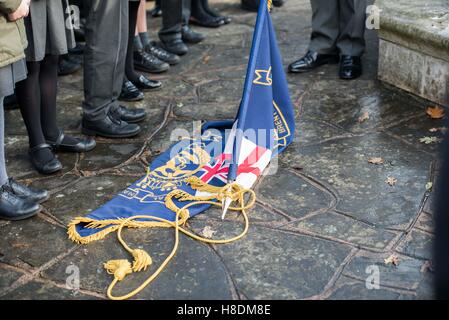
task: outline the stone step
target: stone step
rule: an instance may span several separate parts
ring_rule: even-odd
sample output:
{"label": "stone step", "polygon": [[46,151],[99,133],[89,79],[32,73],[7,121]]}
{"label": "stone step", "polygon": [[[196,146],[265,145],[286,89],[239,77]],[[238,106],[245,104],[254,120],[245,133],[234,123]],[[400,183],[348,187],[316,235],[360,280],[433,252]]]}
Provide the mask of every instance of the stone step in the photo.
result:
{"label": "stone step", "polygon": [[374,4],[380,8],[379,53],[379,79],[402,89],[418,95],[436,103],[448,106],[449,87],[449,0],[377,0]]}

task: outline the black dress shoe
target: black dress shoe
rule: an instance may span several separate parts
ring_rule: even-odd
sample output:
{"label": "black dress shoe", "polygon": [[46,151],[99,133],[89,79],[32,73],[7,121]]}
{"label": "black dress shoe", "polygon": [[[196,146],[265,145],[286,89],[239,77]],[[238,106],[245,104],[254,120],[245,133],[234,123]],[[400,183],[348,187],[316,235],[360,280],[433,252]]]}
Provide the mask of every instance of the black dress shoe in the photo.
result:
{"label": "black dress shoe", "polygon": [[171,65],[175,65],[179,63],[181,58],[177,55],[167,51],[162,48],[158,46],[154,43],[149,43],[144,49],[146,52],[151,54],[156,57],[162,61],[166,62]]}
{"label": "black dress shoe", "polygon": [[195,44],[200,42],[204,40],[205,38],[203,35],[197,32],[194,32],[188,25],[184,25],[182,28],[182,40],[187,43]]}
{"label": "black dress shoe", "polygon": [[71,138],[78,141],[76,144],[63,143],[65,136],[62,130],[60,133],[56,141],[53,141],[46,139],[46,142],[51,146],[54,151],[60,151],[78,153],[88,152],[94,149],[96,145],[96,140],[91,137],[87,137],[83,139]]}
{"label": "black dress shoe", "polygon": [[228,23],[232,22],[232,18],[228,16],[218,16],[218,18],[222,19],[225,25],[226,24],[230,24]]}
{"label": "black dress shoe", "polygon": [[[211,28],[216,28],[221,26],[225,24],[225,20],[220,17],[215,17],[211,16],[203,17],[202,19],[191,16],[189,21],[190,23],[204,27]],[[202,41],[205,38],[203,37]]]}
{"label": "black dress shoe", "polygon": [[117,110],[118,114],[120,115],[120,119],[128,123],[136,123],[141,121],[145,119],[147,115],[146,111],[144,109],[140,108],[128,109],[128,108],[124,106],[120,106]]}
{"label": "black dress shoe", "polygon": [[322,54],[317,53],[312,51],[308,51],[306,55],[300,59],[290,64],[287,70],[292,73],[302,73],[311,71],[322,65],[327,64],[333,64],[338,63],[339,58],[338,55]]}
{"label": "black dress shoe", "polygon": [[42,189],[38,189],[33,187],[20,184],[11,178],[7,181],[7,185],[15,195],[16,195],[23,199],[27,199],[32,202],[39,203],[41,203],[49,199],[49,195],[48,191]]}
{"label": "black dress shoe", "polygon": [[61,76],[69,75],[74,73],[81,69],[82,69],[82,64],[78,62],[73,59],[72,59],[70,55],[66,54],[67,55],[64,55],[59,58],[58,69],[58,75]]}
{"label": "black dress shoe", "polygon": [[47,149],[45,148],[51,149],[51,146],[45,143],[44,143],[31,148],[30,147],[29,154],[32,163],[39,173],[44,174],[51,174],[61,170],[63,167],[60,161],[53,154],[53,158],[48,161],[44,162],[37,158],[36,153],[38,151],[42,149]]}
{"label": "black dress shoe", "polygon": [[171,53],[178,55],[183,55],[187,53],[188,52],[188,48],[185,44],[182,39],[173,39],[171,40],[161,41],[161,45],[163,49]]}
{"label": "black dress shoe", "polygon": [[284,0],[272,0],[272,2],[273,6],[278,7],[279,7],[283,6],[284,2]]}
{"label": "black dress shoe", "polygon": [[5,185],[0,188],[0,219],[16,221],[26,219],[36,215],[40,211],[40,207],[38,203],[20,197],[14,193],[8,185]]}
{"label": "black dress shoe", "polygon": [[159,73],[167,71],[169,68],[169,64],[162,61],[153,55],[141,50],[138,51],[134,51],[134,67],[138,70],[150,73]]}
{"label": "black dress shoe", "polygon": [[8,96],[4,98],[4,103],[3,101],[4,107],[4,108],[8,110],[12,109],[16,109],[19,108],[18,101],[17,102],[17,97],[14,93],[13,95]]}
{"label": "black dress shoe", "polygon": [[76,43],[76,46],[74,48],[68,49],[69,54],[76,55],[83,55],[84,53],[85,47],[86,46],[80,43]]}
{"label": "black dress shoe", "polygon": [[132,102],[137,101],[143,100],[144,99],[144,95],[132,82],[128,80],[124,80],[122,86],[121,92],[119,98],[119,100]]}
{"label": "black dress shoe", "polygon": [[361,58],[357,56],[353,56],[343,55],[341,58],[340,68],[339,75],[341,79],[348,80],[354,79],[360,77],[362,73],[362,65]]}
{"label": "black dress shoe", "polygon": [[86,135],[93,136],[100,136],[108,138],[127,138],[135,136],[140,133],[141,129],[137,124],[133,124],[125,122],[120,119],[120,114],[116,111],[110,111],[108,115],[104,119],[98,120],[88,120],[83,117],[82,122],[82,133]]}
{"label": "black dress shoe", "polygon": [[140,75],[138,79],[138,80],[133,82],[134,85],[141,89],[145,89],[152,90],[160,88],[162,85],[162,83],[160,81],[152,80],[149,79],[143,75]]}

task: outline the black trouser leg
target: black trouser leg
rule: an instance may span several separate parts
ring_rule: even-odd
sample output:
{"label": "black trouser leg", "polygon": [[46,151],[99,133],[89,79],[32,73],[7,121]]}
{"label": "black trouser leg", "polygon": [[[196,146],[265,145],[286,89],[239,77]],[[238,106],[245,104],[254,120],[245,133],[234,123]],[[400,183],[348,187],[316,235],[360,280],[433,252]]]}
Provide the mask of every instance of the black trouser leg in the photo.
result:
{"label": "black trouser leg", "polygon": [[164,42],[169,41],[175,39],[181,39],[181,31],[183,19],[183,9],[182,0],[163,0],[161,4],[162,12],[162,27],[159,32],[159,36],[160,40]]}
{"label": "black trouser leg", "polygon": [[132,82],[137,82],[139,77],[134,68],[134,39],[137,20],[138,11],[140,2],[134,1],[129,1],[129,19],[128,40],[125,70],[126,78]]}
{"label": "black trouser leg", "polygon": [[126,53],[128,44],[128,0],[84,0],[84,4],[86,13],[86,41],[84,67],[84,86],[85,100],[83,104],[84,116],[87,120],[93,121],[105,118],[109,111],[118,107],[117,99],[120,93],[125,70]]}

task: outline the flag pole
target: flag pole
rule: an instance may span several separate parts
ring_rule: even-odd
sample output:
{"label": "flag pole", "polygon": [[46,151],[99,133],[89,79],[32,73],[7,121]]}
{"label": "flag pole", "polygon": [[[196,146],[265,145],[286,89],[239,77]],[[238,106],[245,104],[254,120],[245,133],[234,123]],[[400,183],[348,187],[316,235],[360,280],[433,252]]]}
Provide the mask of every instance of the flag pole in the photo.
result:
{"label": "flag pole", "polygon": [[[227,212],[232,202],[232,199],[228,197],[224,197],[222,201],[222,209],[223,207],[221,219],[224,220]],[[236,182],[235,181],[234,179],[228,179],[227,183],[228,185],[228,190],[227,188],[228,193],[232,188],[231,184]],[[268,12],[271,12],[272,6],[272,0],[267,0],[267,6]],[[235,136],[233,139],[235,140]]]}

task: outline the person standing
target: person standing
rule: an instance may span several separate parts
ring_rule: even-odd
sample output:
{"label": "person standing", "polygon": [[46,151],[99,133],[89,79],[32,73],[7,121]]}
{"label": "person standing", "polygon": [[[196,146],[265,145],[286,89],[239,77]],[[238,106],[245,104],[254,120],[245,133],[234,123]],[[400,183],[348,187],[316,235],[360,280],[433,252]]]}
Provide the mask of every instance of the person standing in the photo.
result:
{"label": "person standing", "polygon": [[364,38],[366,15],[367,0],[311,0],[312,10],[313,14],[312,19],[312,31],[311,40],[308,51],[305,56],[290,64],[288,70],[292,73],[303,73],[313,70],[322,65],[327,64],[332,64],[340,62],[340,68],[339,75],[341,79],[354,79],[358,77],[362,74],[362,63],[361,58],[365,49],[365,40]]}
{"label": "person standing", "polygon": [[22,220],[36,215],[40,210],[39,204],[48,198],[48,191],[36,189],[18,183],[7,176],[4,149],[4,117],[3,100],[5,96],[11,95],[14,91],[15,83],[26,78],[26,69],[24,49],[26,48],[27,44],[23,22],[23,18],[27,16],[29,12],[29,0],[0,0],[0,219],[15,220]]}
{"label": "person standing", "polygon": [[55,155],[53,151],[78,152],[86,152],[92,150],[95,146],[95,140],[91,138],[80,139],[64,134],[57,124],[57,89],[58,63],[60,55],[65,54],[75,45],[72,25],[67,26],[63,8],[68,6],[67,0],[40,0],[30,2],[30,15],[24,19],[27,37],[29,45],[25,51],[26,55],[28,74],[27,78],[17,83],[16,91],[20,108],[28,133],[30,149],[29,154],[34,167],[42,174],[49,174],[62,170],[62,165]]}
{"label": "person standing", "polygon": [[129,109],[119,104],[118,100],[122,87],[125,71],[125,66],[128,43],[129,7],[128,0],[84,0],[83,4],[86,15],[85,35],[86,39],[84,66],[84,94],[82,128],[83,133],[89,135],[97,135],[109,138],[124,138],[136,136],[141,130],[140,126],[135,123],[141,121],[147,116],[145,110],[139,108]]}
{"label": "person standing", "polygon": [[158,33],[162,48],[171,53],[178,55],[183,55],[188,52],[188,48],[182,39],[183,13],[183,0],[161,0],[162,18],[162,27]]}

